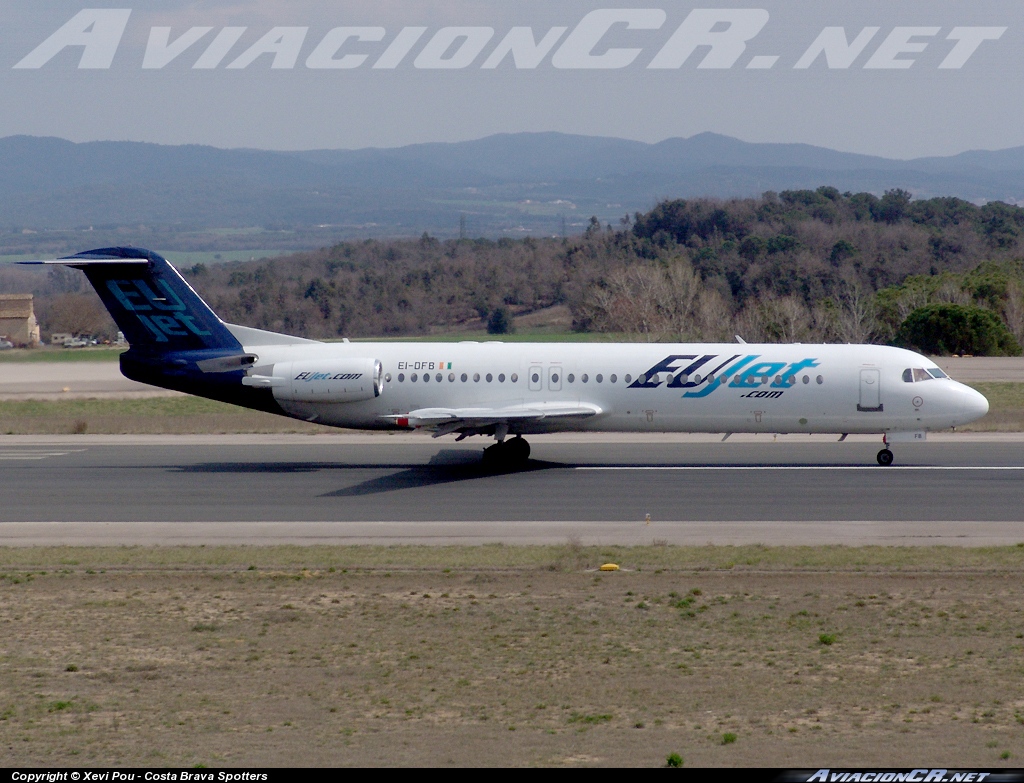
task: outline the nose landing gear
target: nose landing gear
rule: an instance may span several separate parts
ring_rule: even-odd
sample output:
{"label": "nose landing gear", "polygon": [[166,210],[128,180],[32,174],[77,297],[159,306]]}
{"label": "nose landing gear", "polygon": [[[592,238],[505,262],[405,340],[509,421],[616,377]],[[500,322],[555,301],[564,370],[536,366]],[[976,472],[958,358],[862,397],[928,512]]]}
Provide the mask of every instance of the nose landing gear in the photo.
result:
{"label": "nose landing gear", "polygon": [[883,434],[883,449],[879,451],[876,457],[877,461],[880,466],[889,466],[893,463],[894,457],[893,453],[889,448],[889,440],[887,434]]}
{"label": "nose landing gear", "polygon": [[484,449],[482,463],[486,467],[496,469],[515,469],[524,466],[529,458],[531,449],[528,442],[519,435],[509,440],[499,441]]}

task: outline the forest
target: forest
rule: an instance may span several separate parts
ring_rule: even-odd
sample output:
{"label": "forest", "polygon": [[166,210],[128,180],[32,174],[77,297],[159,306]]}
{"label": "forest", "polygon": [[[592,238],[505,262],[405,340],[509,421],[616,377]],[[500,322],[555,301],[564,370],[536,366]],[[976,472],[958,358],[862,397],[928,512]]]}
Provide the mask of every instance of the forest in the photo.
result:
{"label": "forest", "polygon": [[[494,334],[514,329],[518,317],[558,305],[569,310],[574,331],[604,333],[645,341],[732,340],[736,334],[749,342],[867,342],[905,344],[937,352],[1019,353],[1024,337],[1024,209],[998,201],[979,206],[957,198],[916,199],[899,188],[880,196],[823,188],[765,193],[760,198],[665,200],[648,212],[622,216],[614,226],[593,218],[583,235],[548,239],[436,239],[425,233],[419,239],[347,241],[316,251],[262,260],[190,266],[181,271],[224,320],[315,338],[415,336],[487,327]],[[113,326],[86,322],[98,303],[67,270],[53,270],[45,284],[37,286],[38,310],[45,331],[100,332]],[[5,291],[12,280],[0,277]]]}

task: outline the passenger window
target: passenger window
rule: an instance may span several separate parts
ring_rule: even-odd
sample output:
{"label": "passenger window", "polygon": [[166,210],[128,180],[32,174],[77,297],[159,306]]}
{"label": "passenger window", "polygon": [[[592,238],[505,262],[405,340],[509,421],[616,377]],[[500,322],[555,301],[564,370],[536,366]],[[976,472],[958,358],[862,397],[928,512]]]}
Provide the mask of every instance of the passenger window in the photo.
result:
{"label": "passenger window", "polygon": [[429,373],[425,373],[423,376],[423,381],[425,382],[429,382],[430,380],[430,378]]}
{"label": "passenger window", "polygon": [[436,382],[441,382],[443,377],[441,373],[437,373],[435,377]]}
{"label": "passenger window", "polygon": [[404,382],[405,378],[404,374],[403,373],[399,373],[398,377],[398,381],[400,382]]}
{"label": "passenger window", "polygon": [[478,373],[474,373],[473,378],[474,382],[479,382],[480,380],[480,374]]}
{"label": "passenger window", "polygon": [[450,372],[448,378],[449,382],[454,382],[455,380],[455,374]]}
{"label": "passenger window", "polygon": [[802,382],[805,384],[809,384],[810,379],[808,375],[804,375],[802,378]]}
{"label": "passenger window", "polygon": [[539,382],[540,378],[539,374],[535,372],[531,376],[531,382],[535,384]]}
{"label": "passenger window", "polygon": [[587,383],[588,381],[588,376],[585,372],[581,377],[582,384],[583,383]]}
{"label": "passenger window", "polygon": [[385,381],[389,383],[391,382],[392,378],[391,374],[389,373],[388,372],[385,376]]}
{"label": "passenger window", "polygon": [[465,383],[468,379],[468,377],[466,373],[462,373],[461,376],[461,382]]}
{"label": "passenger window", "polygon": [[505,375],[502,373],[498,375],[498,380],[500,383],[504,383],[505,379]]}
{"label": "passenger window", "polygon": [[513,373],[510,377],[510,381],[513,383],[517,383],[518,381],[518,375],[517,373]]}
{"label": "passenger window", "polygon": [[611,384],[612,383],[616,383],[617,379],[617,378],[616,374],[612,374],[609,379]]}
{"label": "passenger window", "polygon": [[601,374],[597,374],[595,378],[596,382],[598,383],[602,383],[603,381],[603,375]]}
{"label": "passenger window", "polygon": [[819,375],[816,378],[816,382],[819,386],[823,384],[823,376]]}
{"label": "passenger window", "polygon": [[485,377],[486,378],[486,382],[491,383],[493,379],[492,373],[488,373]]}
{"label": "passenger window", "polygon": [[559,381],[559,376],[557,373],[553,373],[551,377],[551,382],[553,385],[557,385]]}
{"label": "passenger window", "polygon": [[414,372],[410,377],[410,381],[415,383],[418,379],[418,375]]}
{"label": "passenger window", "polygon": [[630,374],[626,374],[624,378],[624,382],[628,384],[631,382],[631,376]]}
{"label": "passenger window", "polygon": [[570,373],[567,377],[567,379],[570,384],[574,382],[575,378],[574,374]]}

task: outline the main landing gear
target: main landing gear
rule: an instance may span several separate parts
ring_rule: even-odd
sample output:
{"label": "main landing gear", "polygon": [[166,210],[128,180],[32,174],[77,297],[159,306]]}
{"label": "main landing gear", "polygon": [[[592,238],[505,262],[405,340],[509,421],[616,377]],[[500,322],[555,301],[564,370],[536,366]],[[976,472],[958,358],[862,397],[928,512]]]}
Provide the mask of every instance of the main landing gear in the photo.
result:
{"label": "main landing gear", "polygon": [[493,469],[516,469],[525,465],[530,455],[530,447],[527,441],[519,435],[511,439],[499,441],[484,449],[482,463],[485,467]]}

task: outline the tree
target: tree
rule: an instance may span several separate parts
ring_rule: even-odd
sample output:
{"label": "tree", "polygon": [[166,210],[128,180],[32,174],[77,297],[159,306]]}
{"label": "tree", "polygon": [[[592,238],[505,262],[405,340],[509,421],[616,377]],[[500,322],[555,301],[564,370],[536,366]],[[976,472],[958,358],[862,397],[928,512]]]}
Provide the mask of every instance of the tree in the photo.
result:
{"label": "tree", "polygon": [[512,318],[507,307],[501,306],[492,310],[488,316],[487,325],[487,332],[492,335],[511,334],[514,330]]}
{"label": "tree", "polygon": [[1021,346],[993,311],[971,305],[937,303],[925,306],[913,311],[901,325],[896,336],[896,343],[928,353],[939,355],[958,354],[1019,356],[1022,352]]}
{"label": "tree", "polygon": [[909,192],[902,189],[896,188],[885,192],[883,196],[872,209],[872,213],[875,219],[891,224],[898,222],[905,214],[913,196]]}
{"label": "tree", "polygon": [[49,332],[59,332],[100,337],[113,337],[116,332],[116,327],[96,294],[88,294],[64,294],[54,299],[44,311],[42,319]]}

